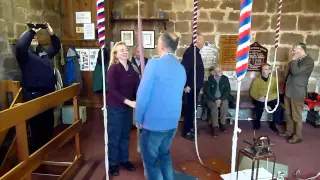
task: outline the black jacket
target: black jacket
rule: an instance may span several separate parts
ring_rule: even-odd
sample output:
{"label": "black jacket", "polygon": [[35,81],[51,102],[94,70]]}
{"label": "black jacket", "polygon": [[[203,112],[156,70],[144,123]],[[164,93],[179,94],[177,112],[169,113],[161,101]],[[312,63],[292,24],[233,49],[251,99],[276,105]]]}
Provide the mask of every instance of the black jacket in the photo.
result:
{"label": "black jacket", "polygon": [[56,80],[54,74],[54,69],[52,66],[51,59],[59,52],[61,47],[59,38],[55,35],[52,35],[51,38],[52,45],[45,49],[43,48],[37,48],[36,52],[29,49],[31,42],[34,37],[36,33],[32,30],[28,30],[30,31],[25,32],[16,44],[15,49],[16,50],[15,54],[22,73],[22,85],[24,89],[28,91],[43,92],[47,92],[49,93],[55,91],[55,84]]}
{"label": "black jacket", "polygon": [[[141,75],[141,62],[140,65],[137,65],[136,60],[135,62],[135,57],[132,57],[131,61],[133,65],[136,65],[134,66],[138,67],[140,73]],[[145,66],[147,65],[148,59],[149,58],[144,58]]]}
{"label": "black jacket", "polygon": [[[183,55],[183,58],[181,63],[184,67],[186,71],[187,80],[185,86],[189,86],[192,90],[194,87],[194,47],[192,43],[190,46],[191,47],[188,47]],[[196,60],[197,58],[196,65],[196,89],[198,90],[202,88],[204,79],[204,67],[201,55],[200,54],[200,49],[196,47]]]}
{"label": "black jacket", "polygon": [[[227,76],[223,75],[220,77],[219,84],[219,90],[221,94],[221,97],[219,98],[221,101],[226,100],[233,101],[233,98],[231,94],[231,89],[229,80]],[[204,91],[205,91],[206,96],[207,100],[214,101],[218,99],[215,96],[217,88],[217,83],[213,75],[209,76],[208,80],[206,83]]]}

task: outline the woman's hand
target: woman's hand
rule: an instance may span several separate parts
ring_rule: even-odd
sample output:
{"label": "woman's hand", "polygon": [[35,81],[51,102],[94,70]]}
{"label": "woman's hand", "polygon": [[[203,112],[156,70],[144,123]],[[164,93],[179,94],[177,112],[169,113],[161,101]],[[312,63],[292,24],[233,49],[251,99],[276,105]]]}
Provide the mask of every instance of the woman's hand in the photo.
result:
{"label": "woman's hand", "polygon": [[132,100],[125,99],[124,103],[133,108],[135,108],[136,104],[136,102],[134,101],[130,101]]}

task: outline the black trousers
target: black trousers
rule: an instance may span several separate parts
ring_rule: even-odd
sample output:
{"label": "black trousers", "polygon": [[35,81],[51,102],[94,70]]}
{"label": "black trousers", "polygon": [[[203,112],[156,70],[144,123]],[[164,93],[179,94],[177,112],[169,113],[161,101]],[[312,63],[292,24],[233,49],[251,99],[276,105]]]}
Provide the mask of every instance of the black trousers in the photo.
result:
{"label": "black trousers", "polygon": [[[189,93],[185,93],[184,95],[185,105],[184,113],[183,130],[183,135],[185,135],[191,131],[194,127],[194,117],[195,115],[194,110],[195,112],[194,105],[194,92],[192,89]],[[199,89],[197,90],[196,91],[196,100],[198,103],[198,98],[200,91],[200,89]]]}
{"label": "black trousers", "polygon": [[[37,116],[33,117],[28,121],[31,133],[31,140],[29,148],[30,154],[31,154],[36,151],[43,146],[52,139],[54,127],[54,111],[52,107],[51,109],[50,109],[39,114]],[[26,102],[35,99],[49,93],[41,92],[30,92],[24,91],[24,101]]]}
{"label": "black trousers", "polygon": [[[260,129],[261,125],[260,121],[265,108],[265,104],[264,102],[254,101],[255,107],[255,112],[256,116],[254,121],[253,122],[253,128],[256,129]],[[282,123],[283,115],[283,110],[281,106],[281,104],[279,104],[279,105],[273,114],[273,120],[270,125],[270,127],[275,127],[275,123],[276,124],[280,125]],[[270,101],[266,104],[269,106],[273,109],[274,109],[277,103],[277,99]]]}

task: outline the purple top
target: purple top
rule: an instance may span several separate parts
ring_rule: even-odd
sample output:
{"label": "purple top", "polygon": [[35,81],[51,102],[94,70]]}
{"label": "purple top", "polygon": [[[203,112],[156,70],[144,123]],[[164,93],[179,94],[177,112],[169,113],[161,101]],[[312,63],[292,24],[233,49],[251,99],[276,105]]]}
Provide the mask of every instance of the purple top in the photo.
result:
{"label": "purple top", "polygon": [[122,64],[112,64],[108,70],[107,77],[108,85],[107,104],[112,106],[121,107],[129,107],[128,105],[124,104],[124,100],[127,99],[134,101],[135,101],[136,97],[137,90],[140,82],[140,79],[138,74],[134,69],[130,62],[128,60],[128,70],[126,71]]}

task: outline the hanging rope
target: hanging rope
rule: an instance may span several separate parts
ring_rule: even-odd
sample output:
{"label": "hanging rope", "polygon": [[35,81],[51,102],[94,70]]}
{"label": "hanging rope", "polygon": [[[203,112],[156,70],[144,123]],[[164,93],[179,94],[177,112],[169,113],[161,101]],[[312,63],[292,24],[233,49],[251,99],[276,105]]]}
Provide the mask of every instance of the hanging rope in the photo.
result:
{"label": "hanging rope", "polygon": [[196,63],[197,61],[196,56],[197,58],[196,54],[197,32],[197,18],[198,18],[197,14],[198,8],[198,0],[194,0],[194,8],[193,27],[193,37],[194,55],[194,89],[193,87],[194,95],[194,120],[195,138],[195,146],[198,160],[203,167],[215,173],[221,174],[220,173],[220,172],[216,170],[210,168],[204,165],[199,153],[198,142],[197,122],[197,116],[196,118],[197,108],[197,94],[196,92],[197,88],[196,79]]}
{"label": "hanging rope", "polygon": [[104,20],[105,22],[104,13],[104,0],[98,0],[96,1],[97,9],[97,17],[98,35],[98,39],[101,51],[102,67],[103,87],[103,108],[102,108],[104,120],[104,125],[105,133],[104,131],[105,143],[105,162],[106,176],[106,180],[109,180],[109,175],[108,171],[109,167],[108,156],[108,140],[107,123],[107,119],[106,100],[106,96],[105,71],[104,56],[105,38],[105,31]]}
{"label": "hanging rope", "polygon": [[196,54],[197,32],[197,16],[198,4],[198,0],[194,0],[194,10],[193,27],[193,36],[194,54],[194,89],[193,87],[194,93],[194,120],[195,138],[195,146],[198,159],[201,164],[201,165],[205,166],[204,165],[200,157],[198,148],[198,144],[197,139],[198,141],[197,130],[197,120],[196,116],[197,110],[197,103],[196,98],[197,100],[196,94],[197,96],[196,89],[197,89],[196,86]]}
{"label": "hanging rope", "polygon": [[235,175],[236,156],[237,144],[238,139],[237,134],[241,132],[241,129],[238,128],[238,121],[239,111],[241,82],[244,77],[245,77],[248,67],[250,44],[251,20],[252,16],[252,0],[240,0],[241,6],[240,16],[239,21],[239,31],[238,40],[237,57],[236,64],[237,86],[237,96],[236,105],[235,118],[233,138],[232,152],[231,169],[231,176],[230,176],[232,180]]}
{"label": "hanging rope", "polygon": [[[275,49],[273,65],[272,67],[272,71],[270,75],[270,80],[268,86],[265,102],[265,110],[269,113],[274,113],[277,109],[280,103],[279,92],[278,74],[276,66],[277,56],[277,52],[279,43],[280,31],[281,10],[282,6],[282,0],[279,0],[277,18],[277,25],[275,43]],[[268,107],[268,100],[270,89],[272,83],[273,71],[275,71],[276,77],[277,98],[277,103],[274,108],[275,109],[269,110]]]}

